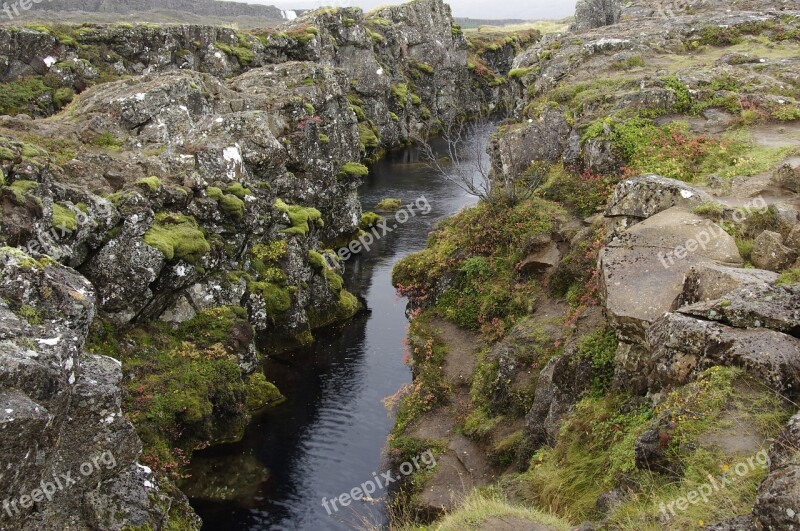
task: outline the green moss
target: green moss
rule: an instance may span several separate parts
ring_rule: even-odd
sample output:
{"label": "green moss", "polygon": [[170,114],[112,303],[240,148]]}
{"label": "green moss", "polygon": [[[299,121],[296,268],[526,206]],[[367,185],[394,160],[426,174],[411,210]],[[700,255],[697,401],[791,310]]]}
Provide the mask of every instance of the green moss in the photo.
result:
{"label": "green moss", "polygon": [[288,287],[282,286],[269,282],[252,282],[248,284],[248,292],[260,294],[263,299],[266,312],[273,319],[291,309],[292,299],[291,293]]}
{"label": "green moss", "polygon": [[416,94],[411,93],[410,95],[413,106],[414,105],[418,106],[422,104],[422,99]]}
{"label": "green moss", "polygon": [[391,88],[392,95],[393,95],[396,101],[401,107],[405,107],[408,100],[408,93],[409,95],[408,85],[404,83],[400,84],[394,85]]}
{"label": "green moss", "polygon": [[385,219],[383,217],[373,212],[364,212],[361,217],[360,226],[361,229],[366,231],[374,227]]}
{"label": "green moss", "polygon": [[147,188],[150,192],[154,192],[158,191],[159,187],[161,186],[161,182],[159,178],[154,176],[151,176],[140,180],[136,182],[136,184]]}
{"label": "green moss", "polygon": [[354,162],[346,162],[343,166],[338,173],[338,178],[355,177],[366,177],[369,173],[369,169],[362,164]]}
{"label": "green moss", "polygon": [[[120,148],[124,144],[124,140],[118,139],[110,132],[106,132],[99,135],[92,141],[92,145],[99,147],[115,150]],[[152,179],[155,177],[150,177],[147,179]]]}
{"label": "green moss", "polygon": [[247,398],[246,407],[251,411],[256,411],[270,405],[278,403],[285,399],[275,385],[267,381],[265,376],[261,371],[248,376],[246,380]]}
{"label": "green moss", "polygon": [[48,111],[48,100],[42,97],[52,93],[52,89],[46,85],[40,76],[23,78],[12,82],[0,84],[0,114],[13,115],[35,111],[42,113]]}
{"label": "green moss", "polygon": [[[237,194],[231,193],[224,193],[220,188],[211,186],[206,189],[206,195],[210,198],[217,200],[220,207],[225,214],[235,219],[239,220],[244,216],[245,210],[245,203]],[[240,183],[233,183],[225,190],[232,190],[243,196],[250,191],[242,187]]]}
{"label": "green moss", "polygon": [[535,71],[535,67],[530,67],[528,68],[521,68],[513,69],[509,72],[508,77],[509,79],[520,80],[522,79],[531,73]]}
{"label": "green moss", "polygon": [[309,325],[312,329],[321,328],[332,324],[350,319],[361,309],[361,304],[355,296],[346,290],[341,289],[337,300],[332,306],[325,308],[319,309],[311,307],[308,311]]}
{"label": "green moss", "polygon": [[412,63],[412,67],[419,71],[429,75],[434,75],[434,70],[433,66],[423,62],[416,62],[416,61]]}
{"label": "green moss", "polygon": [[223,191],[219,187],[209,186],[206,190],[207,197],[217,200],[221,200],[224,196]]}
{"label": "green moss", "polygon": [[53,205],[53,211],[51,225],[54,229],[73,232],[77,229],[77,218],[75,213],[68,208],[55,203]]}
{"label": "green moss", "polygon": [[235,195],[231,194],[225,194],[220,201],[219,199],[219,204],[223,211],[229,216],[236,219],[240,219],[244,216],[245,210],[245,205],[244,201]]}
{"label": "green moss", "polygon": [[372,149],[380,147],[380,139],[370,125],[362,122],[358,124],[360,142],[363,149]]}
{"label": "green moss", "polygon": [[262,243],[258,243],[253,246],[251,250],[251,254],[254,259],[266,262],[276,262],[285,256],[288,250],[288,243],[284,240],[275,240],[266,244]]}
{"label": "green moss", "polygon": [[241,340],[254,334],[244,309],[235,305],[206,310],[176,328],[165,324],[155,324],[131,328],[123,332],[112,324],[97,320],[93,324],[87,347],[90,352],[112,356],[123,361],[124,409],[144,443],[143,462],[163,474],[176,478],[194,449],[209,443],[240,437],[249,419],[248,406],[256,407],[280,398],[280,394],[260,376],[244,376],[237,363],[238,350],[249,347],[249,342]]}
{"label": "green moss", "polygon": [[274,206],[278,210],[287,214],[291,222],[292,227],[283,230],[284,233],[291,234],[306,235],[310,230],[310,224],[312,223],[320,227],[325,226],[320,211],[311,207],[303,207],[299,205],[288,205],[280,199],[276,199]]}
{"label": "green moss", "polygon": [[319,142],[324,145],[326,145],[330,143],[330,139],[328,135],[326,134],[320,133],[318,139],[319,137]]}
{"label": "green moss", "polygon": [[33,326],[37,326],[42,323],[42,319],[40,314],[38,310],[32,306],[28,305],[22,305],[16,312],[17,315],[22,318],[26,321]]}
{"label": "green moss", "polygon": [[244,66],[249,65],[253,61],[255,57],[252,50],[250,48],[239,45],[230,45],[220,42],[216,42],[214,46],[227,55],[236,57],[240,64]]}
{"label": "green moss", "polygon": [[227,194],[232,194],[241,199],[244,199],[248,195],[252,195],[251,189],[245,187],[239,182],[232,182],[227,185],[225,190]]}
{"label": "green moss", "polygon": [[326,280],[331,288],[333,292],[338,292],[342,290],[343,286],[343,278],[333,270],[326,267],[323,270],[323,275]]}
{"label": "green moss", "polygon": [[204,233],[200,230],[196,221],[193,217],[178,214],[158,213],[154,225],[145,233],[144,238],[145,243],[161,251],[167,260],[184,260],[190,263],[195,263],[204,255],[209,252],[211,248],[205,237]]}
{"label": "green moss", "polygon": [[395,198],[387,198],[383,199],[375,205],[375,209],[381,211],[399,211],[402,207],[402,200]]}
{"label": "green moss", "polygon": [[312,116],[316,113],[314,106],[310,103],[305,103],[304,105],[304,109],[307,114],[311,116]]}
{"label": "green moss", "polygon": [[25,196],[39,187],[39,183],[33,181],[20,179],[15,181],[10,185],[5,188],[12,190],[14,196],[15,202],[20,205],[25,205]]}
{"label": "green moss", "polygon": [[326,268],[325,260],[322,254],[312,249],[308,251],[308,256],[309,264],[316,270],[320,271]]}
{"label": "green moss", "polygon": [[399,117],[396,113],[392,112],[390,112],[390,118],[391,118],[393,122],[399,122]]}

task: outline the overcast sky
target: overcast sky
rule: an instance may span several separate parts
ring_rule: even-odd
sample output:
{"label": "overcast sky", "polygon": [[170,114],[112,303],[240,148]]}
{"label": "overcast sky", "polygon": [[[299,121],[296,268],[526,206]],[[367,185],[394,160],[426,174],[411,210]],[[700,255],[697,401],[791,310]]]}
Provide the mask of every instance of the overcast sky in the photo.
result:
{"label": "overcast sky", "polygon": [[[522,19],[526,20],[543,19],[558,19],[574,14],[575,0],[444,0],[452,6],[454,16],[487,19]],[[238,0],[253,3],[259,3],[276,6],[284,10],[299,9],[305,9],[333,5],[342,7],[351,6],[357,6],[367,10],[383,5],[404,3],[405,0],[327,0]]]}

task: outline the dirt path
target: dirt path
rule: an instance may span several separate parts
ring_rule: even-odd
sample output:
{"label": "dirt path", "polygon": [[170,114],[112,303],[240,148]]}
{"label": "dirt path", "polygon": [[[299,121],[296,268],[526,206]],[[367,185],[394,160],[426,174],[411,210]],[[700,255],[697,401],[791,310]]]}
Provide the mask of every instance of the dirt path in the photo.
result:
{"label": "dirt path", "polygon": [[453,390],[453,396],[449,403],[427,414],[416,422],[409,431],[410,435],[418,439],[434,440],[446,443],[448,449],[438,458],[436,472],[426,483],[417,503],[426,511],[436,513],[451,509],[475,487],[490,483],[494,478],[492,467],[479,445],[455,431],[457,420],[467,413],[470,403],[470,381],[477,364],[477,354],[482,346],[477,335],[442,319],[437,319],[431,324],[447,348],[447,357],[442,369]]}

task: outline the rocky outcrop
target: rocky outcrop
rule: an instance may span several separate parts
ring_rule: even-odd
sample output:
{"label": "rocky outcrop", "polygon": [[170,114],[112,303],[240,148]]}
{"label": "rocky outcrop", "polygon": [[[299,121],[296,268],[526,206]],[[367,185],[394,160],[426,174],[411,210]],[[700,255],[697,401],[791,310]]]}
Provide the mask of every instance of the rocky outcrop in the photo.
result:
{"label": "rocky outcrop", "polygon": [[635,225],[610,242],[600,254],[601,290],[609,320],[617,330],[619,338],[631,343],[642,343],[650,324],[671,308],[673,303],[682,290],[684,274],[692,266],[706,262],[725,264],[740,264],[741,260],[733,238],[715,223],[698,217],[678,207],[673,207]]}
{"label": "rocky outcrop", "polygon": [[618,0],[579,0],[576,6],[575,17],[571,30],[576,31],[582,31],[612,25],[618,23],[622,15],[622,3]]}
{"label": "rocky outcrop", "polygon": [[800,524],[797,509],[800,499],[800,414],[793,417],[775,441],[770,449],[770,471],[760,486],[754,510],[754,515],[757,519],[761,529],[777,530],[782,529],[796,529]]}
{"label": "rocky outcrop", "polygon": [[779,272],[791,266],[798,256],[798,252],[793,249],[783,245],[784,241],[783,236],[779,233],[768,231],[764,231],[756,239],[753,245],[752,258],[753,265],[759,268]]}
{"label": "rocky outcrop", "polygon": [[[160,529],[168,523],[170,514],[192,526],[198,526],[184,497],[136,463],[142,444],[121,410],[121,364],[112,358],[86,354],[83,349],[90,324],[96,313],[95,292],[91,284],[78,273],[47,258],[37,259],[19,250],[5,247],[0,250],[2,264],[0,337],[2,414],[0,435],[4,451],[0,484],[10,506],[0,517],[7,527],[17,529],[50,529],[59,527],[120,529],[118,512],[111,505],[120,504],[129,512],[123,523]],[[113,486],[120,482],[127,484],[124,490]],[[65,477],[76,480],[73,485]]]}
{"label": "rocky outcrop", "polygon": [[689,211],[704,203],[712,202],[713,198],[707,193],[697,189],[681,181],[666,178],[656,175],[646,175],[622,181],[615,189],[614,193],[605,211],[605,217],[612,217],[633,218],[633,222],[646,219],[672,207],[681,207]]}

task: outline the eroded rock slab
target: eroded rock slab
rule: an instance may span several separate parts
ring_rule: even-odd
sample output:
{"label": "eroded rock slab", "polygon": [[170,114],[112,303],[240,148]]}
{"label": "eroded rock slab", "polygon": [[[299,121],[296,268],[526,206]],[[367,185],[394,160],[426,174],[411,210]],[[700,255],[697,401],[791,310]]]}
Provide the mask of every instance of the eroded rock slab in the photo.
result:
{"label": "eroded rock slab", "polygon": [[704,203],[713,201],[712,197],[707,193],[690,186],[684,182],[655,175],[646,175],[626,180],[617,185],[613,196],[605,212],[606,216],[612,217],[621,216],[645,219],[670,208],[677,206],[690,210],[694,207]]}
{"label": "eroded rock slab", "polygon": [[738,328],[768,328],[786,333],[800,338],[800,285],[777,287],[767,286],[742,287],[717,300],[697,303],[678,309],[680,313],[712,321],[716,321]]}
{"label": "eroded rock slab", "polygon": [[734,265],[742,263],[734,239],[716,224],[677,207],[673,207],[657,214],[631,228],[612,241],[599,255],[601,292],[607,309],[608,318],[617,331],[619,338],[632,343],[643,342],[647,329],[652,322],[671,309],[675,300],[682,292],[685,272],[691,267],[707,262]]}
{"label": "eroded rock slab", "polygon": [[774,390],[796,398],[800,393],[800,339],[770,329],[739,329],[677,313],[667,313],[653,324],[647,335],[647,340],[652,347],[650,359],[639,370],[648,374],[649,391],[656,391],[685,384],[698,373],[712,366],[736,366],[741,367]]}
{"label": "eroded rock slab", "polygon": [[675,309],[691,304],[719,299],[727,294],[744,287],[755,288],[770,288],[778,279],[778,275],[770,271],[730,267],[712,263],[703,263],[689,268],[686,273],[682,292],[676,302]]}

